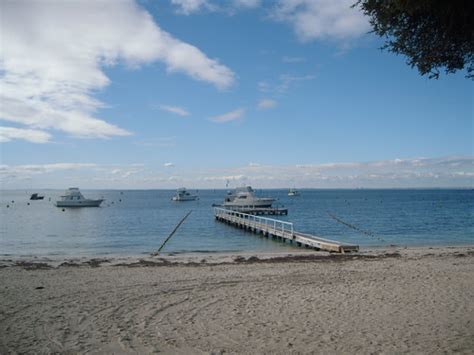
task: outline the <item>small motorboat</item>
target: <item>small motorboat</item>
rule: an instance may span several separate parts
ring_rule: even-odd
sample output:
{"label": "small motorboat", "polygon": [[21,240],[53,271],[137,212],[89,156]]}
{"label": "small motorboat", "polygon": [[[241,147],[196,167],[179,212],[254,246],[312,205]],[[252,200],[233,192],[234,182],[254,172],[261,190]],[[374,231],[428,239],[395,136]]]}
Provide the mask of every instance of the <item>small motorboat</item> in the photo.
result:
{"label": "small motorboat", "polygon": [[181,188],[177,190],[176,195],[171,199],[174,201],[182,202],[183,201],[193,201],[198,199],[198,196],[190,193],[184,188]]}
{"label": "small motorboat", "polygon": [[44,196],[42,196],[37,193],[33,193],[30,197],[30,200],[43,200],[44,198]]}

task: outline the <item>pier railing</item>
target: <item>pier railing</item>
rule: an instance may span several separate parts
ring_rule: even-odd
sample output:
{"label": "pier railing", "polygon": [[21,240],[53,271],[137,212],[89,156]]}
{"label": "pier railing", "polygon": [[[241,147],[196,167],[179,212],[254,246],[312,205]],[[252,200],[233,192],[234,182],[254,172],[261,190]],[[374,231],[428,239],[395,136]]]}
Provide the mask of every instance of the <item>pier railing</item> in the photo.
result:
{"label": "pier railing", "polygon": [[254,215],[227,209],[216,207],[214,207],[214,215],[217,217],[226,218],[224,219],[237,221],[239,220],[244,221],[247,226],[257,229],[263,230],[263,229],[267,230],[272,229],[280,232],[287,235],[293,236],[294,232],[293,223],[279,220],[271,218]]}

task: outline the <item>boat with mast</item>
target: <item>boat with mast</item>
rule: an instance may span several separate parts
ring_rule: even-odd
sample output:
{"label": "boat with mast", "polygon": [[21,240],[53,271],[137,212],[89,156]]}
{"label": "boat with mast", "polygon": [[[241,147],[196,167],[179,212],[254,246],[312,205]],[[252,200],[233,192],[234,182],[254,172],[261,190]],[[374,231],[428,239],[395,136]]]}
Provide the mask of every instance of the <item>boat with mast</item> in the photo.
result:
{"label": "boat with mast", "polygon": [[295,188],[290,188],[288,192],[288,196],[298,196],[300,195],[299,191]]}

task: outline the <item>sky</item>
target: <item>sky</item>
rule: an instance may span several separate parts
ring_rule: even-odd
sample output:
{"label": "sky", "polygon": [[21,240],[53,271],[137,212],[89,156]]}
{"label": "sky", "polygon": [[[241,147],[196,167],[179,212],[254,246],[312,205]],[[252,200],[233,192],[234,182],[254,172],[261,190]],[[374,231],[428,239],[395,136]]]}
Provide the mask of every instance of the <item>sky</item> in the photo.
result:
{"label": "sky", "polygon": [[464,72],[442,76],[437,80],[421,76],[416,69],[407,65],[404,57],[380,50],[383,40],[370,33],[368,19],[356,8],[351,7],[353,0],[209,0],[27,1],[1,1],[0,67],[0,176],[2,189],[61,188],[77,186],[83,188],[143,189],[156,188],[221,188],[251,185],[257,188],[355,188],[474,187],[474,86]]}

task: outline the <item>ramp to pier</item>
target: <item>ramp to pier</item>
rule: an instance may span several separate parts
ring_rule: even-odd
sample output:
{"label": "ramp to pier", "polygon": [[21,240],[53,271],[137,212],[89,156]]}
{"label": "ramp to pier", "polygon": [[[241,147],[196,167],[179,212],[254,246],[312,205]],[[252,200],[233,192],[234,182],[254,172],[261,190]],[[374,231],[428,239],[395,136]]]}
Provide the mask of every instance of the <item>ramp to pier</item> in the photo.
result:
{"label": "ramp to pier", "polygon": [[354,252],[360,250],[358,245],[342,243],[308,234],[295,231],[293,227],[293,223],[275,219],[248,214],[222,208],[214,207],[214,215],[217,220],[228,224],[254,233],[261,234],[267,237],[273,237],[285,242],[295,243],[299,246],[307,247],[326,251],[343,253],[348,252]]}

